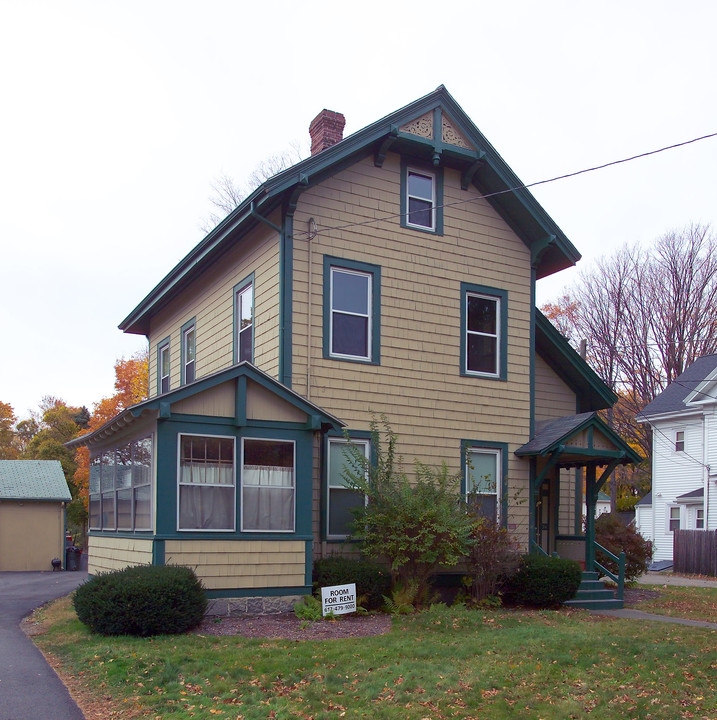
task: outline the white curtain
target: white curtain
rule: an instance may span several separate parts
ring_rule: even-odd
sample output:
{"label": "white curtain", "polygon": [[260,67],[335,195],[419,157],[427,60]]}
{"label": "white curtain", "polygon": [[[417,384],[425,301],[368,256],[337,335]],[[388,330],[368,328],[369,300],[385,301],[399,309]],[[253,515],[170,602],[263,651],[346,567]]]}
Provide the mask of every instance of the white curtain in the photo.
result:
{"label": "white curtain", "polygon": [[243,530],[286,531],[294,531],[294,505],[293,468],[277,466],[251,465],[244,465],[242,482],[243,494]]}
{"label": "white curtain", "polygon": [[180,529],[197,529],[234,530],[234,520],[233,464],[228,463],[188,461],[180,466]]}

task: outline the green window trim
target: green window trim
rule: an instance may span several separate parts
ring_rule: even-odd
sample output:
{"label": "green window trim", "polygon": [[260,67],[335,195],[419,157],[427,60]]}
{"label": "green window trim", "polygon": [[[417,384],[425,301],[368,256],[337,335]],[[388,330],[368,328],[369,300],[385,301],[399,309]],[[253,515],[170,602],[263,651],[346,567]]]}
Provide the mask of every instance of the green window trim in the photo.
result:
{"label": "green window trim", "polygon": [[[181,326],[180,336],[181,340],[180,381],[180,385],[184,385],[197,379],[196,364],[196,318],[193,318]],[[194,358],[190,361],[187,357],[187,347],[188,333],[193,329],[193,350]],[[187,366],[191,361],[193,364],[193,377],[187,382]]]}
{"label": "green window trim", "polygon": [[500,471],[499,485],[496,489],[497,495],[499,525],[506,529],[508,521],[508,444],[504,442],[496,442],[481,440],[461,440],[461,461],[462,465],[461,482],[461,497],[466,497],[468,486],[468,456],[471,451],[495,452],[500,453]]}
{"label": "green window trim", "polygon": [[[240,342],[240,333],[250,332],[251,342],[250,358],[249,362],[254,363],[255,351],[256,324],[255,309],[255,277],[253,272],[239,283],[234,286],[232,295],[233,301],[233,364],[243,361],[239,352]],[[240,299],[245,291],[251,287],[251,324],[242,328],[241,321],[239,309]]]}
{"label": "green window trim", "polygon": [[[443,168],[430,166],[420,162],[414,162],[402,156],[401,164],[400,213],[400,226],[408,229],[440,236],[444,235],[443,218]],[[433,181],[433,222],[432,227],[427,227],[420,224],[412,224],[409,220],[409,176],[411,172],[431,177]]]}
{"label": "green window trim", "polygon": [[[460,289],[460,372],[462,376],[506,381],[507,377],[507,340],[508,292],[504,290],[472,283],[461,282]],[[496,329],[496,349],[497,353],[496,372],[473,371],[468,369],[468,310],[467,306],[468,298],[475,296],[495,301],[497,310]]]}
{"label": "green window trim", "polygon": [[[323,357],[327,359],[375,365],[380,365],[381,266],[325,255],[323,263]],[[366,355],[346,354],[332,351],[332,324],[333,312],[339,312],[332,307],[332,271],[343,271],[370,278],[369,289],[367,341],[369,346]]]}
{"label": "green window trim", "polygon": [[[160,395],[168,392],[171,387],[171,376],[170,347],[170,336],[157,343],[157,394]],[[166,351],[167,362],[166,375],[163,372],[163,355]],[[166,388],[163,387],[163,379],[167,377]]]}

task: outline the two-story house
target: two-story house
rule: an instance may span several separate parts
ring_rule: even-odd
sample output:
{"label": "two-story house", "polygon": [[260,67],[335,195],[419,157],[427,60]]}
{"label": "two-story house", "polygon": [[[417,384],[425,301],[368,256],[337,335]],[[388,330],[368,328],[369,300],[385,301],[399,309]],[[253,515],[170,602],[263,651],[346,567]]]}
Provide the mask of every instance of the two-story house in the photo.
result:
{"label": "two-story house", "polygon": [[652,432],[652,491],[636,507],[636,524],[640,534],[654,542],[654,561],[673,561],[673,539],[675,530],[717,530],[717,355],[707,355],[699,358],[638,414],[638,421],[650,425]]}
{"label": "two-story house", "polygon": [[345,432],[371,456],[369,430],[373,414],[385,413],[398,435],[403,458],[436,465],[444,461],[462,476],[462,491],[479,496],[483,510],[517,536],[525,547],[562,552],[591,562],[591,544],[582,533],[583,478],[573,468],[585,469],[588,507],[594,508],[598,490],[616,464],[636,461],[637,457],[594,413],[617,399],[535,307],[535,281],[574,264],[580,255],[442,85],[435,91],[343,139],[344,116],[324,109],[311,124],[312,156],[266,181],[187,255],[119,325],[124,332],[147,335],[150,349],[150,397],[80,441],[91,449],[89,573],[139,562],[186,564],[196,568],[211,596],[254,608],[270,599],[310,593],[312,559],[343,549],[353,508],[364,501],[344,485]]}

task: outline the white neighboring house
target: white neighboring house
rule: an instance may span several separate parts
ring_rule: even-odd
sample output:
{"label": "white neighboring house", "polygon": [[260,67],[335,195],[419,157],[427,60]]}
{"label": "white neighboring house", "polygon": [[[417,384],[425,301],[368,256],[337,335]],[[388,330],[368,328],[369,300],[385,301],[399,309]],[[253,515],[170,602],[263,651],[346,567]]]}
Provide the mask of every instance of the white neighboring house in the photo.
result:
{"label": "white neighboring house", "polygon": [[655,543],[654,561],[673,561],[673,530],[678,529],[717,530],[717,355],[707,355],[698,359],[678,377],[637,416],[638,422],[650,424],[653,432],[652,447],[652,492],[636,506],[636,526],[641,535]]}

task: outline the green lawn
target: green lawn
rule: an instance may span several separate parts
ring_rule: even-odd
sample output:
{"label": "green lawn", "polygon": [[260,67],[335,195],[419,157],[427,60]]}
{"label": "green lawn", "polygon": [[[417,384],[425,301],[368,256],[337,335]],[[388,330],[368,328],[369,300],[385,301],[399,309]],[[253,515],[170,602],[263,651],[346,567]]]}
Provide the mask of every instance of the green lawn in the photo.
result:
{"label": "green lawn", "polygon": [[238,637],[167,636],[147,639],[93,637],[76,618],[67,599],[46,612],[48,631],[34,639],[42,649],[60,659],[64,671],[80,678],[86,689],[114,710],[112,717],[266,719],[404,718],[408,720],[451,718],[566,720],[573,718],[677,719],[717,717],[717,700],[714,689],[717,672],[717,631],[662,623],[642,623],[596,617],[582,611],[538,612],[483,611],[440,607],[414,616],[395,618],[390,634],[373,638],[324,641],[251,640]]}
{"label": "green lawn", "polygon": [[687,587],[651,585],[641,585],[640,588],[648,590],[656,590],[660,592],[660,596],[652,600],[645,600],[634,606],[638,609],[645,612],[710,622],[717,622],[717,588]]}

